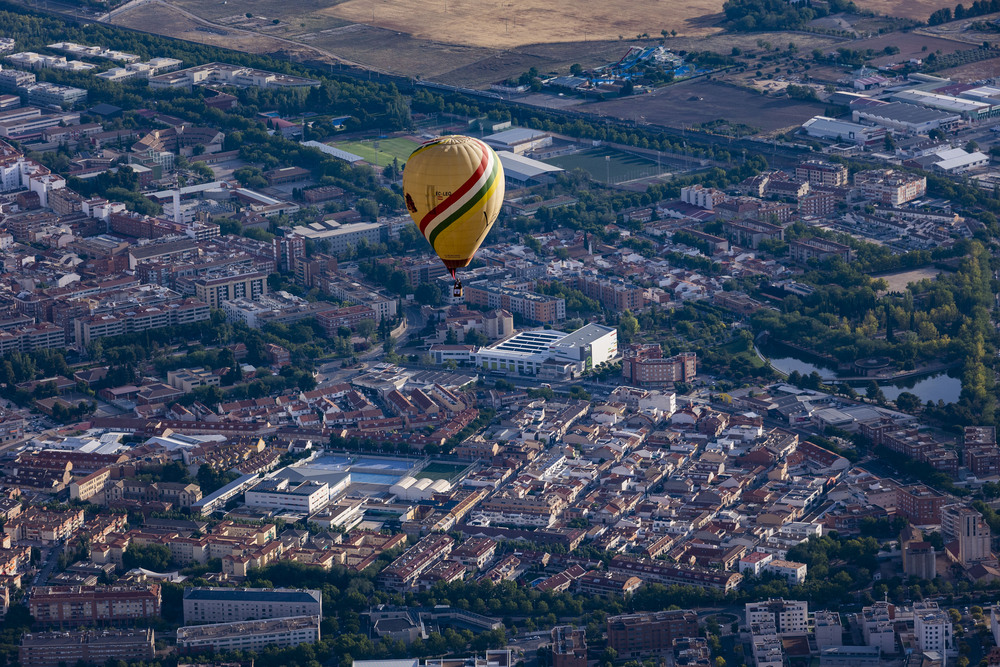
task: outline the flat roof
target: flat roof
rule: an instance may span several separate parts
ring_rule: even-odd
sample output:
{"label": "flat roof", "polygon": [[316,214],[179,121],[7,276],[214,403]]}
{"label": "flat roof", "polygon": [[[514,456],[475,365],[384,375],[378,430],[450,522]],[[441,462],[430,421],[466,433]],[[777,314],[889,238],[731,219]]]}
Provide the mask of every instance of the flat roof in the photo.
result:
{"label": "flat roof", "polygon": [[591,344],[607,335],[616,331],[614,328],[602,325],[591,323],[588,324],[573,332],[554,342],[553,345],[561,347],[582,346]]}
{"label": "flat roof", "polygon": [[903,102],[893,102],[889,104],[856,109],[859,113],[901,122],[916,123],[930,122],[936,120],[943,120],[956,117],[955,115],[929,108]]}
{"label": "flat roof", "polygon": [[506,175],[516,178],[518,180],[527,180],[548,173],[552,173],[564,171],[563,169],[543,162],[515,154],[509,151],[498,151],[497,153]]}
{"label": "flat roof", "polygon": [[529,128],[512,128],[504,131],[486,136],[483,140],[488,143],[496,143],[509,145],[546,136],[549,134],[542,131]]}
{"label": "flat roof", "polygon": [[248,602],[283,602],[316,603],[321,601],[321,594],[319,590],[271,589],[248,589],[205,587],[184,588],[183,600],[190,600]]}
{"label": "flat roof", "polygon": [[552,330],[535,330],[520,332],[508,339],[487,348],[485,350],[494,351],[516,352],[530,354],[548,352],[549,346],[567,337],[564,332]]}

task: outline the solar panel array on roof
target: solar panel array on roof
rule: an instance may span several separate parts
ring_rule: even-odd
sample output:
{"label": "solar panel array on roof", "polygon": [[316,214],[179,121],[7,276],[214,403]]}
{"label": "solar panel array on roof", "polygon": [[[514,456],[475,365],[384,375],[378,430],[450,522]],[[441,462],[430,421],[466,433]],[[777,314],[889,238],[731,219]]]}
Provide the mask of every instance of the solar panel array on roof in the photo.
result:
{"label": "solar panel array on roof", "polygon": [[496,345],[491,349],[513,352],[519,352],[531,354],[548,351],[549,345],[558,341],[565,337],[566,333],[550,330],[539,330],[537,331],[527,331],[519,333],[513,337]]}

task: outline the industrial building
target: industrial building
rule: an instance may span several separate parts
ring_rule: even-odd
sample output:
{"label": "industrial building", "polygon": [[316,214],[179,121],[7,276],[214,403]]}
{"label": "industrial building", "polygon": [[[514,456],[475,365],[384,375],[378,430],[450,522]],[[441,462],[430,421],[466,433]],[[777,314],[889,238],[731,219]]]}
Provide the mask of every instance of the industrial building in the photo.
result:
{"label": "industrial building", "polygon": [[838,120],[823,116],[815,116],[801,125],[807,135],[816,138],[857,144],[863,146],[872,146],[884,141],[885,133],[885,128],[868,126]]}
{"label": "industrial building", "polygon": [[902,102],[885,103],[880,101],[865,101],[864,106],[852,105],[852,117],[855,122],[867,122],[897,132],[908,134],[925,134],[935,129],[949,130],[961,121],[962,115]]}

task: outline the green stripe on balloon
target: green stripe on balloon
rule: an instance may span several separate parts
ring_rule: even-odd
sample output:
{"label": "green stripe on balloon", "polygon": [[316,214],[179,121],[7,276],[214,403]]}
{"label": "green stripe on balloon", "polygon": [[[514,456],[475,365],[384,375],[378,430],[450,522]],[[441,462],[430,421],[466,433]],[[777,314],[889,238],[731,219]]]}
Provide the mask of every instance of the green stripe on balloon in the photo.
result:
{"label": "green stripe on balloon", "polygon": [[493,168],[488,179],[474,197],[470,198],[462,207],[443,222],[435,227],[428,238],[429,242],[434,245],[436,239],[441,232],[466,214],[469,210],[483,201],[496,179],[499,160],[494,160]]}

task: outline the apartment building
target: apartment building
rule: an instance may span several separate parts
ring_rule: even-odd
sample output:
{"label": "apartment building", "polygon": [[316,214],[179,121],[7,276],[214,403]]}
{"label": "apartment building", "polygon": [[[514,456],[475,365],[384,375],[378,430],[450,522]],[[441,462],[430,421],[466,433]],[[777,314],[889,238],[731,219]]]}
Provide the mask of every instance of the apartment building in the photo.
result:
{"label": "apartment building", "polygon": [[73,320],[76,347],[83,349],[92,341],[103,337],[122,335],[170,326],[174,326],[209,320],[211,308],[206,304],[194,299],[185,299],[162,306],[140,307],[113,315],[109,314],[80,317]]}
{"label": "apartment building", "polygon": [[317,643],[320,639],[320,616],[314,615],[272,618],[180,627],[177,631],[177,646],[182,651],[189,652],[218,651],[261,651],[269,647],[285,648],[299,645]]}
{"label": "apartment building", "polygon": [[666,585],[683,585],[719,589],[725,592],[736,589],[744,577],[741,574],[693,566],[687,566],[672,564],[666,561],[617,555],[612,560],[609,566],[610,570],[634,574],[648,583],[658,583]]}
{"label": "apartment building", "polygon": [[608,646],[616,650],[621,658],[643,658],[651,655],[664,656],[672,652],[674,642],[679,639],[699,636],[697,615],[691,610],[651,612],[611,616],[606,619],[607,626]]}
{"label": "apartment building", "polygon": [[813,185],[819,185],[835,187],[840,187],[848,185],[849,179],[847,166],[840,164],[827,162],[822,160],[808,160],[797,165],[795,171],[795,178],[809,183]]}
{"label": "apartment building", "polygon": [[491,309],[503,309],[523,317],[526,321],[541,324],[555,324],[566,319],[565,301],[563,298],[546,295],[520,289],[495,285],[485,281],[478,281],[464,287],[464,301],[470,305]]}
{"label": "apartment building", "polygon": [[140,629],[115,629],[33,632],[22,635],[19,650],[19,662],[22,667],[57,667],[82,663],[102,665],[108,661],[144,662],[153,660],[155,652],[155,635],[151,628]]}
{"label": "apartment building", "polygon": [[43,625],[75,626],[82,625],[90,626],[108,623],[129,623],[144,619],[151,619],[160,616],[160,585],[155,583],[145,585],[81,586],[49,586],[35,587],[32,591],[29,602],[29,610],[37,623]]}
{"label": "apartment building", "polygon": [[797,562],[775,559],[764,565],[764,571],[784,577],[790,585],[798,585],[804,583],[806,577],[807,569],[806,564]]}
{"label": "apartment building", "polygon": [[193,281],[197,299],[205,303],[211,308],[221,308],[223,301],[245,298],[254,301],[267,294],[267,275],[262,272],[255,271],[247,273],[235,273],[223,276],[209,276],[201,277]]}
{"label": "apartment building", "polygon": [[926,195],[926,177],[910,174],[889,169],[877,169],[859,172],[854,175],[854,185],[859,188],[867,199],[889,206],[898,206]]}
{"label": "apartment building", "polygon": [[602,570],[590,570],[576,580],[577,591],[581,593],[601,597],[625,597],[635,592],[642,584],[642,579],[632,575]]}
{"label": "apartment building", "polygon": [[586,634],[585,630],[570,626],[555,626],[550,633],[552,644],[552,667],[587,667],[587,653]]}
{"label": "apartment building", "polygon": [[51,511],[32,505],[20,515],[4,523],[4,534],[9,536],[14,544],[25,541],[35,541],[50,545],[69,538],[84,525],[84,511],[80,509],[74,509],[63,511]]}
{"label": "apartment building", "polygon": [[773,624],[778,635],[806,633],[808,629],[809,623],[808,602],[801,601],[784,600],[785,599],[769,599],[765,601],[746,604],[746,618],[747,624]]}
{"label": "apartment building", "polygon": [[880,648],[882,655],[896,654],[896,643],[894,625],[896,614],[895,606],[882,600],[862,609],[862,613],[859,618],[865,642],[867,646]]}
{"label": "apartment building", "polygon": [[184,589],[183,601],[184,624],[225,623],[258,619],[271,619],[298,616],[322,616],[322,597],[320,591],[303,589],[248,589],[194,587]]}
{"label": "apartment building", "polygon": [[900,488],[897,497],[897,510],[909,519],[914,525],[927,525],[941,523],[941,510],[947,497],[924,485],[912,485]]}
{"label": "apartment building", "polygon": [[603,307],[616,312],[621,312],[629,310],[634,312],[644,307],[645,303],[644,295],[645,291],[642,287],[628,284],[620,279],[611,279],[588,275],[580,275],[566,281],[572,286],[582,292],[587,296],[600,302]]}
{"label": "apartment building", "polygon": [[821,651],[826,648],[843,645],[843,633],[844,629],[841,618],[839,613],[835,611],[823,610],[817,610],[814,614],[814,634],[817,646]]}
{"label": "apartment building", "polygon": [[414,588],[420,575],[430,567],[450,554],[454,545],[454,540],[447,535],[433,534],[425,537],[408,549],[379,574],[379,580],[388,589],[401,592]]}
{"label": "apartment building", "polygon": [[974,509],[958,503],[942,506],[941,513],[941,521],[942,533],[958,542],[959,552],[959,561],[964,567],[969,567],[975,564],[992,558],[990,529],[982,515]]}
{"label": "apartment building", "polygon": [[200,367],[196,368],[172,370],[167,372],[167,382],[170,386],[188,393],[201,386],[219,386],[221,382],[221,377],[212,372],[203,368]]}
{"label": "apartment building", "polygon": [[943,653],[951,651],[954,647],[952,634],[953,630],[953,625],[947,612],[939,608],[936,602],[919,602],[914,604],[914,630],[919,648],[922,652],[935,651]]}
{"label": "apartment building", "polygon": [[626,383],[637,386],[660,386],[678,382],[691,382],[697,374],[697,355],[693,352],[682,353],[668,358],[663,358],[661,345],[657,344],[636,344],[624,349],[622,363],[622,376]]}
{"label": "apartment building", "polygon": [[834,257],[840,258],[843,262],[850,262],[853,257],[852,249],[846,245],[815,237],[817,238],[794,240],[789,244],[789,253],[792,260],[803,263],[813,259],[821,262]]}

